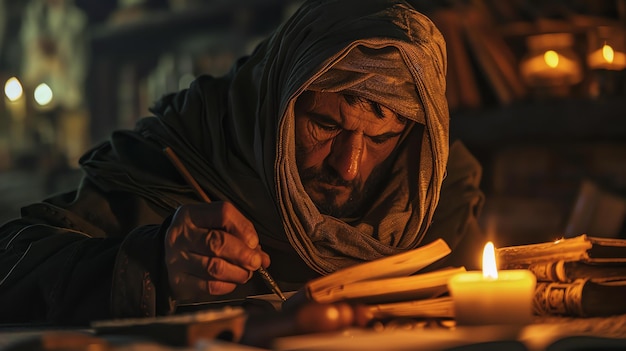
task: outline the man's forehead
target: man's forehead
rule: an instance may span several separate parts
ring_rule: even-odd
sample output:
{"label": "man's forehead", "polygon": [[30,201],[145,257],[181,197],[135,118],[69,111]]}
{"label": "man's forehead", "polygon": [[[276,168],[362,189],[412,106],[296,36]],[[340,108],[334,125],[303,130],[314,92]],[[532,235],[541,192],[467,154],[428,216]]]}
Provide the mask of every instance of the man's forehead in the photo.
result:
{"label": "man's forehead", "polygon": [[379,110],[375,112],[371,104],[377,104],[364,99],[354,100],[349,99],[350,95],[345,95],[340,93],[322,92],[309,92],[302,98],[307,101],[302,103],[300,109],[308,112],[313,117],[319,120],[338,123],[349,129],[360,129],[360,127],[367,127],[367,129],[375,129],[379,132],[398,132],[403,131],[407,123],[407,120],[398,116],[394,111],[382,105],[378,105]]}
{"label": "man's forehead", "polygon": [[333,109],[337,111],[341,109],[348,110],[358,110],[373,115],[376,119],[386,120],[390,118],[397,119],[401,124],[406,124],[407,118],[399,115],[391,108],[373,101],[349,94],[345,94],[342,92],[327,92],[305,91],[299,99],[300,108],[308,111],[317,110],[320,112],[324,110],[332,111]]}
{"label": "man's forehead", "polygon": [[341,92],[376,102],[391,109],[400,115],[415,121],[425,124],[426,113],[415,83],[413,76],[398,47],[392,46],[387,46],[380,48],[372,48],[360,45],[351,48],[348,53],[314,81],[307,89],[322,92]]}

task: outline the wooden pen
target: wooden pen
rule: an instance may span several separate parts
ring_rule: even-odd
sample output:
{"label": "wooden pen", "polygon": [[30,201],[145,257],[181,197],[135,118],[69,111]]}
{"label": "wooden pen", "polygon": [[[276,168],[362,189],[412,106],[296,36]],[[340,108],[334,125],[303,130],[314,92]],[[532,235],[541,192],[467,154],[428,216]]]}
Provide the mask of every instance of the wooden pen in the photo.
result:
{"label": "wooden pen", "polygon": [[[166,155],[178,171],[195,191],[206,203],[210,203],[211,201],[207,194],[203,190],[175,153],[170,147],[165,147],[163,150]],[[282,301],[286,301],[286,298],[281,290],[275,281],[267,271],[263,267],[259,267],[257,270],[272,292],[278,296]]]}

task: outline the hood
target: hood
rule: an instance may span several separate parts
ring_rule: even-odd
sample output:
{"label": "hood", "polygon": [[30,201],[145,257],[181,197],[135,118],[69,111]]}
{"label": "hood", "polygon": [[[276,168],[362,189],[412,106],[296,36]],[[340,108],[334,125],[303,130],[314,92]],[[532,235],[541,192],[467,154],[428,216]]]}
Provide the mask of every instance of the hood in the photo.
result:
{"label": "hood", "polygon": [[[443,37],[428,18],[403,1],[371,0],[336,0],[332,1],[308,1],[248,56],[237,61],[225,77],[199,77],[188,89],[163,99],[153,111],[156,117],[142,119],[133,133],[117,133],[112,142],[114,151],[120,153],[122,148],[129,149],[121,161],[129,163],[126,169],[108,165],[94,153],[83,159],[83,166],[102,187],[125,187],[165,207],[185,201],[190,195],[190,190],[168,165],[166,159],[155,161],[162,146],[169,146],[174,150],[198,182],[213,200],[225,200],[233,203],[253,222],[264,246],[293,248],[307,265],[320,274],[326,274],[351,265],[412,249],[430,240],[426,235],[437,205],[449,151],[448,140],[449,117],[445,95],[446,54]],[[356,47],[378,49],[391,47],[397,49],[408,72],[408,83],[412,81],[421,105],[414,108],[422,110],[400,145],[385,188],[362,216],[348,221],[320,214],[304,190],[299,178],[295,160],[294,101],[301,93]],[[150,170],[161,169],[158,173],[148,173],[136,164],[147,163],[140,158],[139,145],[152,152]],[[124,172],[126,181],[107,184],[105,167],[115,168],[109,174]],[[410,104],[402,107],[405,111],[412,109]]]}

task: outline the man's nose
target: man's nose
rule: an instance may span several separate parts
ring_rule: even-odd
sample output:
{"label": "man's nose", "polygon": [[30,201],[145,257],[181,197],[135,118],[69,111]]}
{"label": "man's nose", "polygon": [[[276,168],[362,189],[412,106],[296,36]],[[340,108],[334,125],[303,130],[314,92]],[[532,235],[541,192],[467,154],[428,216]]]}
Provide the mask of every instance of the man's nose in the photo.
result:
{"label": "man's nose", "polygon": [[344,131],[335,138],[329,159],[329,163],[345,181],[353,181],[359,173],[363,154],[364,142],[362,133],[358,133],[351,131]]}

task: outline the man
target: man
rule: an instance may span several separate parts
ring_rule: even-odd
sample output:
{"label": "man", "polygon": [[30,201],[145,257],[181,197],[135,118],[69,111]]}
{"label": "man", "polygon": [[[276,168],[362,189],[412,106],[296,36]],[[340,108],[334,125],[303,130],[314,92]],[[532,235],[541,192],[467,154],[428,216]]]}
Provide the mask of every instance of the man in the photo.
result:
{"label": "man", "polygon": [[[140,120],[134,131],[117,131],[108,141],[85,154],[80,163],[86,175],[78,190],[24,208],[22,218],[6,224],[1,230],[0,318],[6,321],[47,321],[57,323],[83,323],[97,319],[171,314],[180,303],[226,299],[268,292],[253,271],[265,266],[285,290],[296,289],[309,279],[358,263],[402,252],[443,237],[455,251],[444,264],[471,264],[483,243],[475,218],[483,199],[478,187],[480,167],[459,142],[449,147],[449,118],[445,96],[445,42],[432,22],[402,1],[309,1],[248,57],[238,60],[226,77],[199,77],[187,90],[165,97],[153,110],[155,116]],[[203,200],[162,150],[170,147],[211,202]]]}

